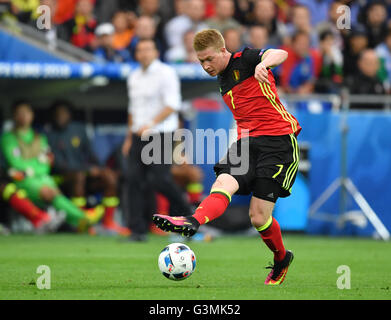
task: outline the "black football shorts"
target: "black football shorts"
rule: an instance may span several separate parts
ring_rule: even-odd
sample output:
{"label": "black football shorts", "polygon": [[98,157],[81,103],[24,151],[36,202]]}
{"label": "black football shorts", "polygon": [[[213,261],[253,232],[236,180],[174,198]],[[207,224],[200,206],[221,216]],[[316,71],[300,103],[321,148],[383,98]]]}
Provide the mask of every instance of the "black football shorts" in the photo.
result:
{"label": "black football shorts", "polygon": [[299,161],[299,150],[296,135],[292,134],[279,136],[269,136],[247,137],[239,140],[232,144],[227,153],[214,167],[216,177],[223,173],[231,174],[239,183],[239,189],[236,194],[246,195],[253,193],[254,196],[268,201],[275,202],[278,197],[286,197],[290,195],[292,187],[296,177]]}

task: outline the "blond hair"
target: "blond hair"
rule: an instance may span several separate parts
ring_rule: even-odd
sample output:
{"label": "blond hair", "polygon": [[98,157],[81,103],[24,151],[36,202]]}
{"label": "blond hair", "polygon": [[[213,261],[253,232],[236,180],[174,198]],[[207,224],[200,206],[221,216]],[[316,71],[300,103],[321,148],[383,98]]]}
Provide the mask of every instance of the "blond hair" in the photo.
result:
{"label": "blond hair", "polygon": [[208,29],[200,31],[195,35],[193,42],[193,47],[195,51],[202,51],[210,47],[214,48],[214,49],[218,50],[224,47],[225,47],[225,43],[224,39],[222,35],[218,30],[214,29]]}

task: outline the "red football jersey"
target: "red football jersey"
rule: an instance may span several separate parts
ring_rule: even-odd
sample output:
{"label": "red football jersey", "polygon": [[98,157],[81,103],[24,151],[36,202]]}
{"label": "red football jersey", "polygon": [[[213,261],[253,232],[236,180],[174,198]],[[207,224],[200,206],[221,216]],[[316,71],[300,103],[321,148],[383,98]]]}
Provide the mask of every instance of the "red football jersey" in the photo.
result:
{"label": "red football jersey", "polygon": [[270,69],[268,76],[270,84],[262,84],[254,78],[254,73],[256,65],[261,61],[263,53],[267,50],[247,49],[247,47],[244,51],[233,54],[226,68],[218,77],[221,93],[225,102],[232,112],[238,128],[238,139],[247,136],[271,135],[273,136],[284,135],[295,133],[297,136],[302,129],[295,117],[288,112],[282,104],[278,96],[275,84],[275,79]]}

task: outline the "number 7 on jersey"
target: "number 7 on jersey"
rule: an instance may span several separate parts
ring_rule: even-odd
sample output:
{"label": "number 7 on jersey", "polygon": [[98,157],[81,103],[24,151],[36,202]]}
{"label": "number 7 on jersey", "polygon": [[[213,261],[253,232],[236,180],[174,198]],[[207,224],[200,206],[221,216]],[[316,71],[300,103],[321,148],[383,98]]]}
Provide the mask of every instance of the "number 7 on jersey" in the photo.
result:
{"label": "number 7 on jersey", "polygon": [[231,97],[231,104],[233,109],[235,109],[234,98],[233,99],[233,94],[232,90],[230,90],[226,93]]}

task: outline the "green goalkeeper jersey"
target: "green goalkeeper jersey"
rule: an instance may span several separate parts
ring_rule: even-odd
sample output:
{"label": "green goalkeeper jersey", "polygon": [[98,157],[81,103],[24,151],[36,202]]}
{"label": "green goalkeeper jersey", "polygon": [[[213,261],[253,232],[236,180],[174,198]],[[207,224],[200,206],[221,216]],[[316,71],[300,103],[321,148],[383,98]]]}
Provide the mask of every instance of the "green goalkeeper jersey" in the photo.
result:
{"label": "green goalkeeper jersey", "polygon": [[37,133],[32,129],[27,130],[29,131],[23,132],[11,131],[4,133],[1,137],[1,149],[6,160],[8,168],[24,172],[26,176],[31,177],[47,176],[50,172],[50,162],[47,153],[48,155],[49,146],[46,137]]}

